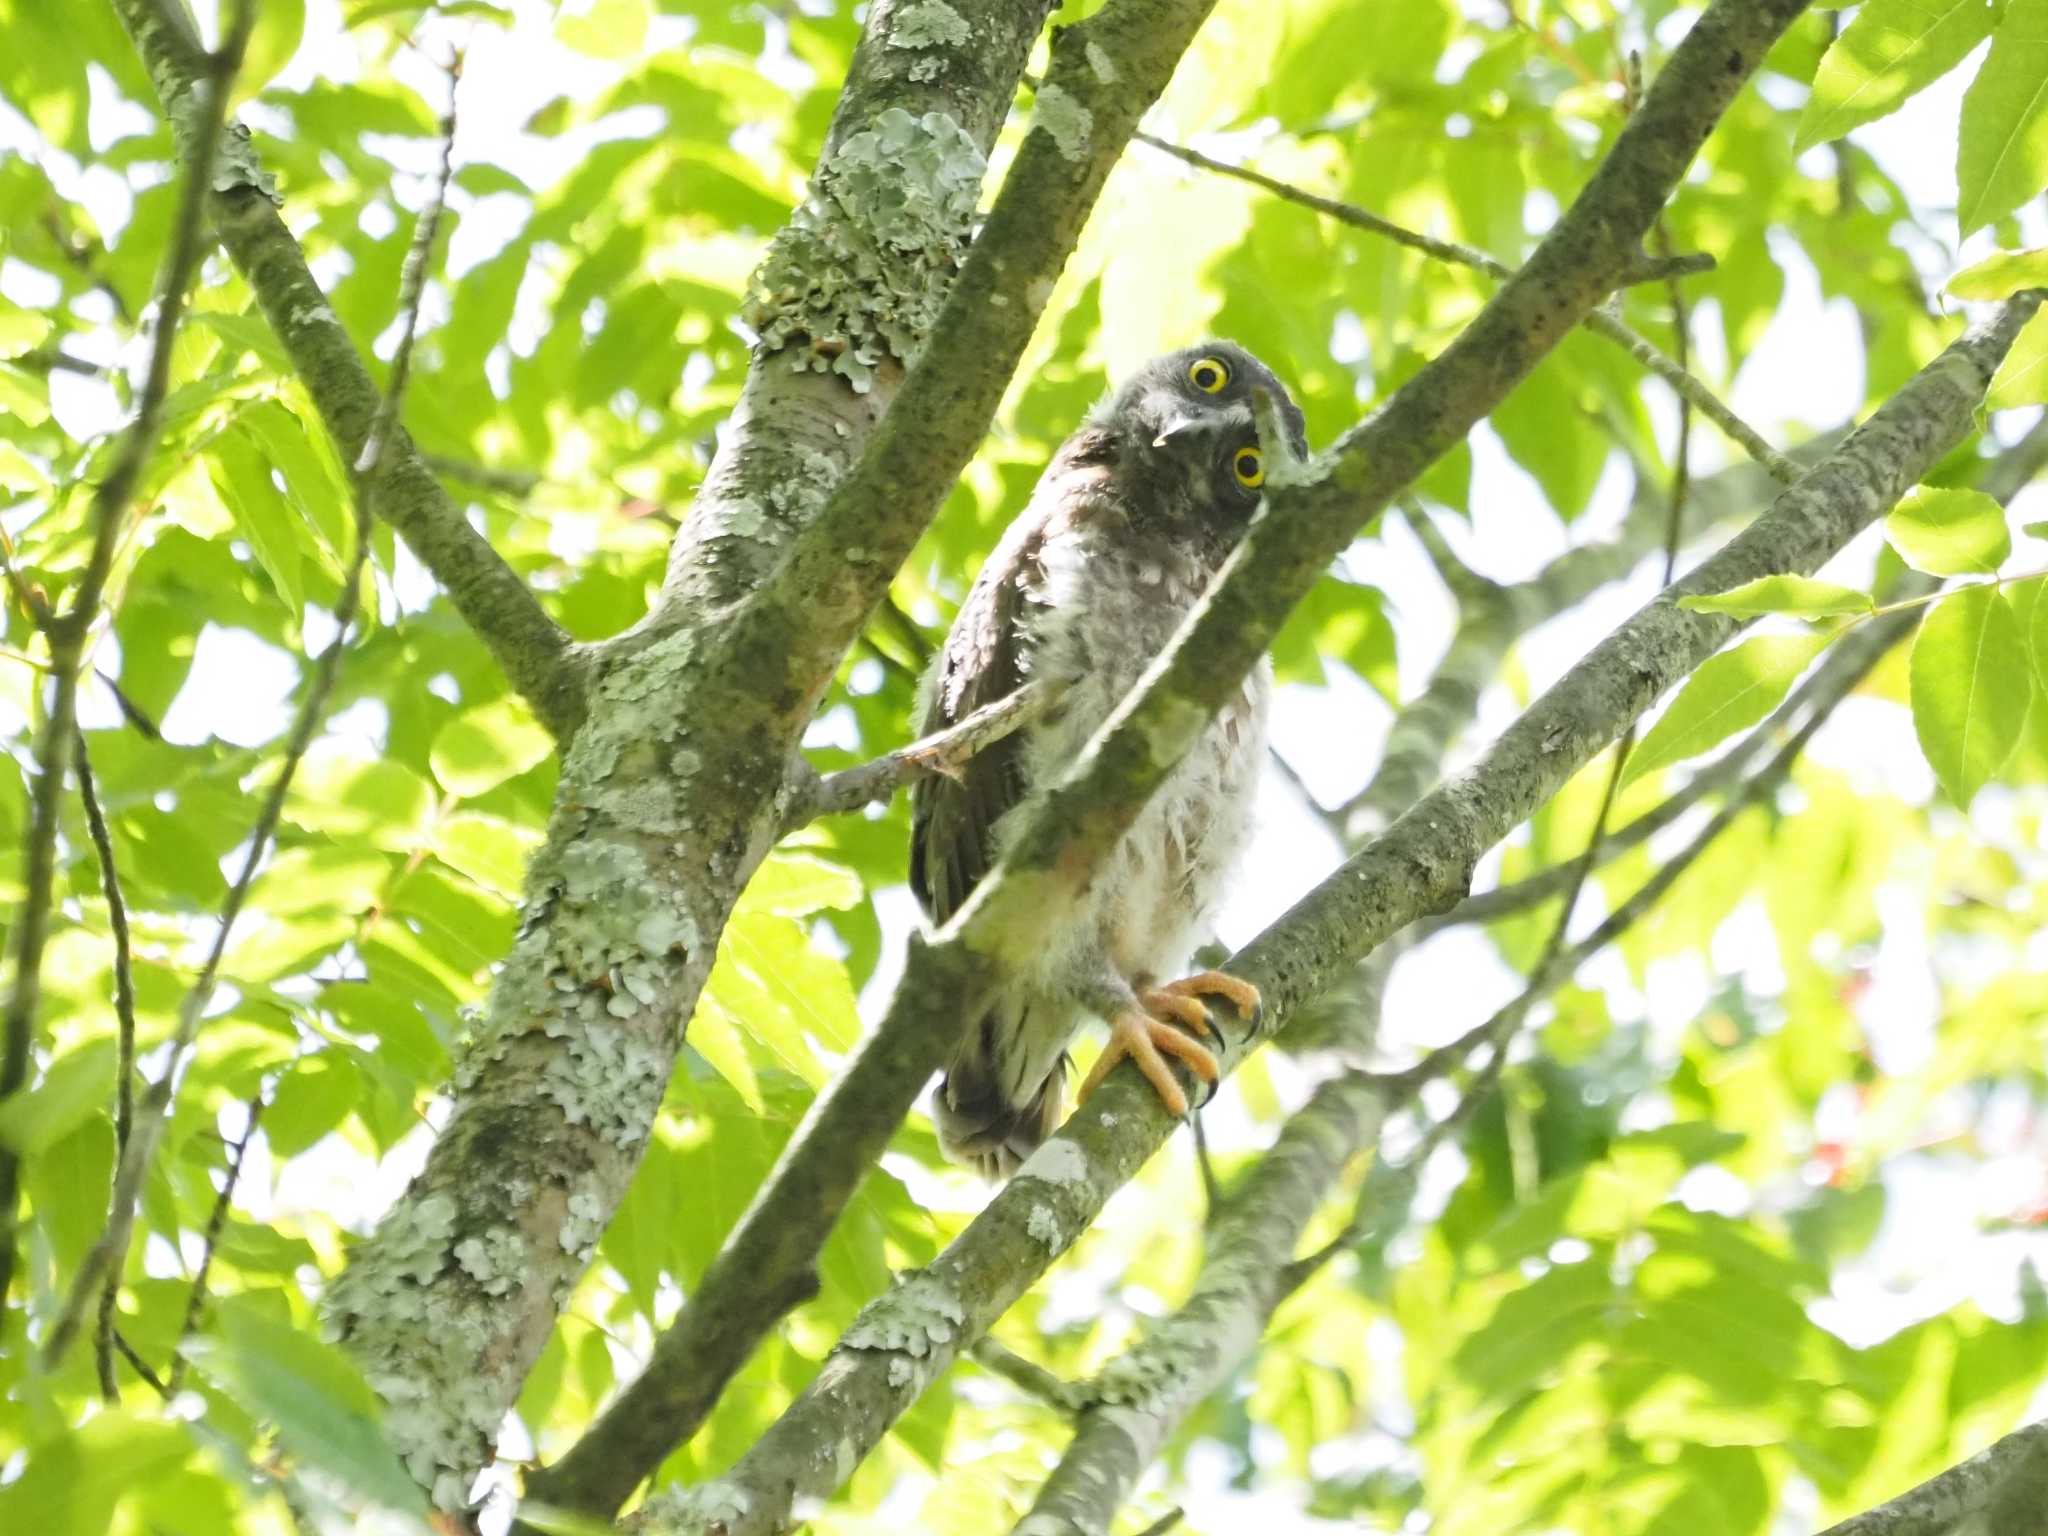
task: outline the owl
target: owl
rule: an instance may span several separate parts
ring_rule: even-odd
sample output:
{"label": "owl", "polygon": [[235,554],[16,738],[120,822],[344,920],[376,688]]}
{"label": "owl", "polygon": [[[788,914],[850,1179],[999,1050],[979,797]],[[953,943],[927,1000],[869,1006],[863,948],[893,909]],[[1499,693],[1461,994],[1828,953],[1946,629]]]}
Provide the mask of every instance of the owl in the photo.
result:
{"label": "owl", "polygon": [[[925,683],[920,736],[940,730],[1030,682],[1050,693],[1051,706],[1014,734],[977,754],[956,777],[931,777],[913,787],[910,883],[932,924],[944,924],[998,859],[1037,795],[1053,786],[1171,638],[1241,536],[1259,505],[1266,468],[1253,417],[1253,387],[1270,391],[1298,454],[1305,449],[1304,418],[1272,371],[1239,346],[1215,340],[1151,361],[1064,442],[974,582]],[[1200,935],[1249,832],[1270,691],[1270,665],[1262,663],[1165,782],[1027,968],[1005,977],[992,1004],[961,1033],[936,1097],[943,1148],[993,1178],[1011,1174],[1061,1119],[1069,1045],[1088,1016],[1107,1023],[1111,1039],[1080,1090],[1083,1098],[1120,1059],[1132,1057],[1174,1116],[1188,1108],[1167,1056],[1213,1083],[1218,1061],[1198,1036],[1210,1033],[1204,996],[1224,996],[1249,1016],[1259,1005],[1254,987],[1214,970],[1169,982]]]}

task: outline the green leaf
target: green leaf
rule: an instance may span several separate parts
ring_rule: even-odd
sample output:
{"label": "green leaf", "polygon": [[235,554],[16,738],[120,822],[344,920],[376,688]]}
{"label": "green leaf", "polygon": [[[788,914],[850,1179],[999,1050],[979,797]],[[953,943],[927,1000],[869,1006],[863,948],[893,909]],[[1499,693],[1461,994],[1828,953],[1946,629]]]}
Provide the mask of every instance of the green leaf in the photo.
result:
{"label": "green leaf", "polygon": [[823,908],[846,909],[862,901],[865,892],[858,876],[846,868],[806,854],[776,853],[769,855],[743,892],[737,909],[767,912],[788,917],[802,917]]}
{"label": "green leaf", "polygon": [[1986,400],[1986,408],[1994,411],[2048,403],[2048,308],[2044,308],[2033,317],[2021,331],[1993,379]]}
{"label": "green leaf", "polygon": [[248,438],[230,432],[215,441],[208,453],[215,488],[234,515],[236,526],[295,618],[302,611],[305,599],[302,571],[301,520],[274,485],[269,462]]}
{"label": "green leaf", "polygon": [[487,889],[513,901],[520,897],[527,861],[542,839],[537,832],[493,816],[466,811],[439,819],[432,830],[432,850],[441,861]]}
{"label": "green leaf", "polygon": [[1977,790],[2000,769],[2017,743],[2030,697],[2030,664],[2026,640],[2005,598],[1988,584],[1960,590],[1933,605],[1916,635],[1910,662],[1910,694],[1915,728],[1923,749],[1945,792],[1955,804],[1966,810]]}
{"label": "green leaf", "polygon": [[281,1440],[297,1457],[337,1477],[345,1489],[388,1507],[425,1517],[425,1500],[378,1428],[379,1403],[350,1360],[309,1333],[269,1318],[248,1296],[225,1297],[218,1303],[216,1335],[187,1340],[181,1349],[195,1365],[253,1415],[274,1424]]}
{"label": "green leaf", "polygon": [[432,790],[420,777],[400,763],[389,759],[368,761],[335,749],[307,755],[293,780],[284,811],[285,818],[308,831],[324,832],[340,840],[362,838],[379,848],[408,852],[422,844],[427,834],[433,806]]}
{"label": "green leaf", "polygon": [[590,57],[609,60],[628,58],[640,49],[649,25],[648,0],[574,0],[564,6],[556,24],[556,36],[569,47]]}
{"label": "green leaf", "polygon": [[306,1150],[337,1127],[354,1106],[362,1087],[356,1070],[346,1056],[335,1051],[323,1051],[301,1058],[282,1076],[261,1123],[274,1155],[288,1158]]}
{"label": "green leaf", "polygon": [[1984,65],[1963,98],[1957,164],[1959,222],[1963,236],[2017,209],[2048,184],[2048,0],[2008,0]]}
{"label": "green leaf", "polygon": [[305,0],[264,0],[258,9],[241,68],[234,82],[234,98],[238,101],[254,96],[290,63],[301,42],[305,20]]}
{"label": "green leaf", "polygon": [[2022,289],[2048,286],[2048,247],[2038,247],[2024,251],[1999,251],[1956,274],[1945,284],[1947,292],[1960,299],[1974,301],[2001,300]]}
{"label": "green leaf", "polygon": [[1830,641],[1825,634],[1759,635],[1706,661],[1631,753],[1623,780],[1624,785],[1651,771],[1704,753],[1734,732],[1759,722],[1783,699],[1793,681]]}
{"label": "green leaf", "polygon": [[115,1513],[126,1497],[175,1472],[192,1454],[194,1447],[187,1427],[158,1415],[134,1414],[108,1407],[79,1426],[31,1446],[21,1474],[0,1488],[0,1530],[51,1536],[101,1536],[114,1527]]}
{"label": "green leaf", "polygon": [[1868,0],[1823,56],[1795,135],[1794,152],[1840,137],[1857,127],[1893,112],[1913,95],[1958,65],[1991,30],[1992,12],[1985,0]]}
{"label": "green leaf", "polygon": [[439,730],[431,747],[430,762],[434,775],[444,788],[461,799],[478,796],[543,761],[553,749],[553,739],[522,701],[510,696],[464,712]]}
{"label": "green leaf", "polygon": [[37,1155],[67,1136],[96,1111],[112,1104],[116,1059],[115,1042],[105,1038],[88,1041],[56,1060],[41,1079],[0,1101],[0,1144],[22,1155]]}
{"label": "green leaf", "polygon": [[1683,597],[1678,605],[1689,610],[1748,616],[1768,614],[1791,614],[1810,618],[1869,612],[1874,605],[1870,595],[1850,588],[1797,575],[1777,575],[1757,579],[1721,594]]}
{"label": "green leaf", "polygon": [[1893,547],[1912,567],[1935,576],[1994,574],[2012,550],[2004,509],[1991,497],[1979,491],[1918,486],[1903,497],[1886,519],[1886,536]]}

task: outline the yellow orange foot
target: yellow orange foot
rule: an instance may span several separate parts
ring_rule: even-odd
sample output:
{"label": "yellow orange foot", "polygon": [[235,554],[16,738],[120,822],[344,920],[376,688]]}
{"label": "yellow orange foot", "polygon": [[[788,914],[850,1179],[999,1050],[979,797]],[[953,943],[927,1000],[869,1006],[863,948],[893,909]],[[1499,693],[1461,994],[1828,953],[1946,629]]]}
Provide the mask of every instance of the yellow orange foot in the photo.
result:
{"label": "yellow orange foot", "polygon": [[1150,1013],[1167,1013],[1212,1035],[1218,1033],[1208,1019],[1207,1009],[1197,1000],[1205,995],[1225,998],[1249,1021],[1256,1024],[1262,1007],[1261,995],[1255,986],[1225,972],[1206,970],[1141,994],[1141,1000]]}
{"label": "yellow orange foot", "polygon": [[[1170,1055],[1183,1062],[1200,1078],[1212,1084],[1221,1076],[1216,1056],[1190,1036],[1182,1026],[1137,1010],[1124,1010],[1111,1019],[1111,1038],[1080,1088],[1079,1098],[1084,1101],[1116,1065],[1127,1056],[1135,1062],[1170,1113],[1177,1118],[1187,1114],[1187,1099],[1165,1058]],[[1197,1002],[1174,996],[1167,999],[1176,1018],[1186,1018],[1181,1005],[1191,1006],[1200,1017],[1193,1022],[1207,1029],[1206,1013]]]}

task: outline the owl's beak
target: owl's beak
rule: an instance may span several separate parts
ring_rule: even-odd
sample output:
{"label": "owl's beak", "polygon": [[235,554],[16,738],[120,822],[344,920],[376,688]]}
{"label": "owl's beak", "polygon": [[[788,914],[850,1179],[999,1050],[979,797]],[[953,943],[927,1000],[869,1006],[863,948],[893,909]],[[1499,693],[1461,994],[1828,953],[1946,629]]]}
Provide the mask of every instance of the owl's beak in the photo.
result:
{"label": "owl's beak", "polygon": [[1198,430],[1208,424],[1204,419],[1187,415],[1176,414],[1166,419],[1152,443],[1153,448],[1163,448],[1175,437],[1188,432]]}

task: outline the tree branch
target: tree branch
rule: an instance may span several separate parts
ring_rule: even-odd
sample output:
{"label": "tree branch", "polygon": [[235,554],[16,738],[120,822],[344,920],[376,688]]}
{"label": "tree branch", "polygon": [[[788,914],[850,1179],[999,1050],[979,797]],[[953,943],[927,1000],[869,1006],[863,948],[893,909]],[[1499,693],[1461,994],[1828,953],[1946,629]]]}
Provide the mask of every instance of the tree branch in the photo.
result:
{"label": "tree branch", "polygon": [[[672,546],[668,578],[648,620],[589,654],[597,674],[587,716],[565,753],[548,836],[527,871],[526,921],[496,978],[476,1045],[456,1067],[451,1115],[410,1192],[353,1253],[327,1300],[345,1345],[387,1395],[387,1426],[414,1474],[446,1509],[462,1508],[522,1382],[631,1181],[732,905],[778,834],[791,757],[839,658],[797,687],[780,687],[781,656],[756,653],[734,615],[864,445],[940,309],[971,235],[984,165],[1051,0],[955,0],[946,36],[899,26],[927,8],[873,4],[808,196],[757,272],[744,317],[762,339],[712,468]],[[559,1464],[528,1479],[537,1499],[607,1513],[711,1405],[764,1332],[804,1294],[816,1249],[770,1241],[787,1263],[715,1265],[693,1295],[678,1330],[703,1347],[665,1388],[653,1380]]]}
{"label": "tree branch", "polygon": [[[176,0],[115,0],[115,8],[154,82],[182,161],[211,166],[209,210],[217,236],[248,283],[346,462],[357,462],[386,392],[380,392],[282,220],[242,127],[230,124],[225,155],[202,154],[191,108],[204,57]],[[377,510],[448,593],[453,604],[543,722],[560,738],[572,732],[586,709],[587,664],[561,628],[545,613],[531,589],[475,529],[425,466],[409,438],[398,432]]]}
{"label": "tree branch", "polygon": [[820,777],[799,758],[798,783],[782,822],[784,835],[820,817],[859,810],[870,803],[885,802],[909,783],[936,774],[954,775],[977,754],[1026,725],[1046,708],[1050,699],[1028,683],[1006,697],[973,712],[950,727],[866,763]]}
{"label": "tree branch", "polygon": [[[2048,1420],[2023,1426],[1976,1455],[1885,1504],[1829,1527],[1821,1536],[1951,1536],[1963,1530],[1981,1530],[1985,1536],[2019,1536],[2038,1527],[2041,1509],[2048,1506]],[[1966,1524],[1977,1515],[1985,1517],[1980,1527]]]}
{"label": "tree branch", "polygon": [[[1753,526],[1620,627],[1520,718],[1473,769],[1438,787],[1226,964],[1264,996],[1266,1031],[1229,1030],[1218,1055],[1227,1073],[1308,999],[1408,922],[1455,899],[1480,853],[1529,814],[1657,697],[1740,629],[1732,619],[1678,608],[1678,597],[1727,589],[1768,573],[1811,571],[1893,502],[1968,429],[1993,371],[2040,300],[2035,294],[2008,303],[1944,352]],[[941,1371],[1012,1305],[1162,1143],[1174,1124],[1136,1071],[1116,1070],[939,1258],[863,1311],[815,1380],[723,1478],[651,1500],[636,1529],[743,1536],[787,1530],[795,1496],[827,1494]],[[915,951],[888,1018],[856,1059],[849,1078],[877,1045],[907,1037],[918,1018],[958,1019],[984,984],[958,937],[987,906],[977,894],[948,941]],[[802,1129],[783,1159],[787,1168],[807,1138]],[[1728,9],[1724,2],[1697,25],[1694,37]]]}
{"label": "tree branch", "polygon": [[[40,992],[40,970],[54,895],[57,825],[63,782],[76,736],[75,714],[80,660],[104,590],[137,480],[155,447],[159,422],[168,391],[174,340],[200,258],[208,166],[223,129],[228,91],[253,21],[253,0],[244,0],[234,8],[221,52],[196,57],[189,85],[188,129],[196,154],[183,179],[159,296],[156,326],[148,366],[133,418],[91,503],[94,541],[65,613],[53,616],[40,603],[23,599],[48,638],[54,683],[49,715],[38,739],[29,828],[23,851],[23,902],[14,926],[15,969],[5,1016],[4,1054],[0,1054],[0,1101],[21,1090],[26,1083]],[[14,1266],[20,1160],[11,1147],[0,1146],[0,1305],[4,1305]]]}
{"label": "tree branch", "polygon": [[[132,1129],[136,1031],[131,939],[127,910],[110,832],[101,805],[83,732],[76,729],[74,720],[76,761],[75,767],[82,807],[99,865],[114,947],[113,978],[117,1039],[114,1121],[117,1156],[125,1149]],[[111,1275],[100,1296],[94,1357],[105,1400],[118,1402],[119,1390],[114,1371],[114,1322],[118,1285]]]}
{"label": "tree branch", "polygon": [[[1480,249],[1414,232],[1366,209],[1319,195],[1247,167],[1220,161],[1184,146],[1143,133],[1135,135],[1141,142],[1198,168],[1248,183],[1342,223],[1367,230],[1444,262],[1469,267],[1504,281],[1513,276],[1513,269]],[[1680,362],[1672,360],[1605,305],[1587,314],[1580,323],[1587,329],[1621,346],[1705,414],[1782,484],[1796,480],[1799,468],[1738,416]],[[1675,279],[1685,274],[1712,269],[1712,257],[1667,256],[1642,260],[1616,277],[1615,287]]]}

